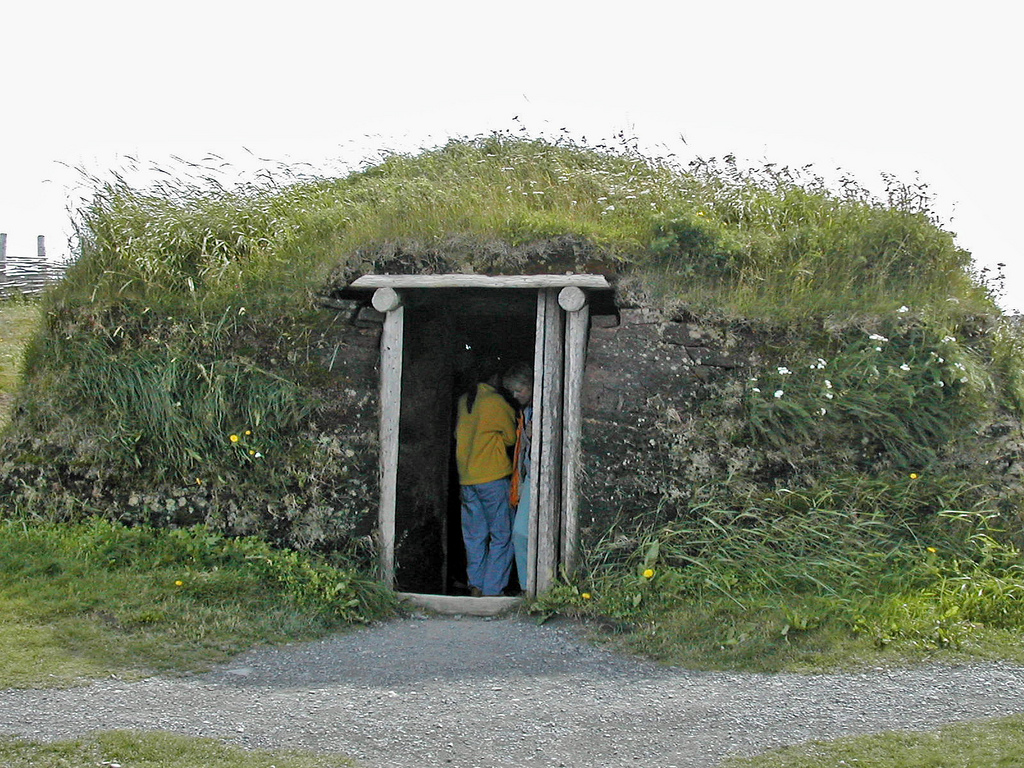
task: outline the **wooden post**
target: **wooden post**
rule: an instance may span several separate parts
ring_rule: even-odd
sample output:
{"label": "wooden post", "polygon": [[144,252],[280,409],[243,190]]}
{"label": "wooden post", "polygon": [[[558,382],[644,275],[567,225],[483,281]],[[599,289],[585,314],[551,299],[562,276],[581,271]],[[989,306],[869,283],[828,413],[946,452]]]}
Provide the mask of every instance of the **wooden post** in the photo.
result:
{"label": "wooden post", "polygon": [[537,296],[537,307],[535,333],[534,377],[533,396],[534,416],[533,414],[530,463],[531,469],[531,486],[528,513],[528,537],[527,582],[525,590],[529,596],[534,597],[538,594],[537,585],[537,558],[539,531],[538,515],[539,501],[537,470],[540,466],[541,428],[543,417],[541,402],[544,384],[542,376],[544,357],[544,333],[546,326],[547,305],[543,291],[539,290]]}
{"label": "wooden post", "polygon": [[45,235],[37,235],[37,255],[40,259],[44,259],[46,255],[45,240]]}
{"label": "wooden post", "polygon": [[[539,443],[540,459],[539,464],[530,464],[535,470],[531,495],[537,496],[537,543],[535,593],[541,593],[550,587],[556,580],[560,550],[561,515],[562,419],[564,322],[558,302],[558,289],[544,289],[540,292],[544,305],[544,322],[542,346],[542,366],[535,374],[535,387],[538,379],[542,382],[540,408],[534,411],[534,440]],[[540,414],[540,432],[537,428],[537,410]]]}
{"label": "wooden post", "polygon": [[586,295],[580,288],[566,287],[559,293],[559,305],[567,311],[565,349],[565,389],[563,403],[564,435],[562,471],[562,500],[563,508],[561,538],[561,568],[569,575],[577,565],[579,527],[578,522],[578,486],[580,467],[580,444],[582,425],[581,401],[589,315]]}
{"label": "wooden post", "polygon": [[395,574],[394,550],[395,546],[397,482],[404,320],[404,312],[399,295],[392,288],[381,288],[375,292],[372,301],[374,308],[386,314],[381,340],[380,381],[380,415],[379,478],[380,483],[379,518],[381,576],[385,583],[393,586]]}
{"label": "wooden post", "polygon": [[7,233],[0,233],[0,274],[5,274],[6,270]]}

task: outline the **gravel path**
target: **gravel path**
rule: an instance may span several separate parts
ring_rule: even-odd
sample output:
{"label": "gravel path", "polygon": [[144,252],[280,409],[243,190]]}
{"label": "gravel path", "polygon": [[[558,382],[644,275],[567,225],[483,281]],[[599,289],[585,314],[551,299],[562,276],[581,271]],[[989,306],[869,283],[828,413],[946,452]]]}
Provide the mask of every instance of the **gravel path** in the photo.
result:
{"label": "gravel path", "polygon": [[1002,663],[828,675],[719,673],[669,668],[590,645],[571,622],[539,626],[523,618],[488,619],[433,617],[402,619],[316,642],[251,651],[208,673],[181,678],[158,677],[132,683],[110,679],[70,690],[0,690],[0,733],[47,740],[76,737],[93,730],[121,729],[160,730],[217,738],[250,748],[296,748],[347,753],[369,768],[468,768],[587,767],[707,768],[734,754],[752,754],[781,745],[891,729],[927,729],[954,722],[1024,712],[1024,668]]}

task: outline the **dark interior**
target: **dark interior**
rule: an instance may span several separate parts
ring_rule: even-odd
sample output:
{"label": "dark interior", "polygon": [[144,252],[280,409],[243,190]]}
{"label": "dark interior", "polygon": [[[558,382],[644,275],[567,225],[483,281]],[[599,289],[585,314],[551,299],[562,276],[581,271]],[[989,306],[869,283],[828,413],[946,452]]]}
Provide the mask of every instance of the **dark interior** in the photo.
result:
{"label": "dark interior", "polygon": [[521,361],[533,362],[536,317],[537,291],[524,289],[421,289],[402,292],[405,305],[401,412],[400,417],[395,556],[397,588],[403,591],[432,594],[466,594],[465,553],[461,535],[459,488],[454,463],[454,418],[458,376],[473,354],[500,356],[504,368]]}

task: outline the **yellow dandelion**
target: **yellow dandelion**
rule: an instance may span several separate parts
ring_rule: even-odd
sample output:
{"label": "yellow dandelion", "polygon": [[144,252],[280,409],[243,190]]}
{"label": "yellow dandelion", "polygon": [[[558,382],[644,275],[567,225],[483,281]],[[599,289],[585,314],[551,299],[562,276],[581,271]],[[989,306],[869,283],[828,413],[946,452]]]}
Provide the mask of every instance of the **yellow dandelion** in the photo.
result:
{"label": "yellow dandelion", "polygon": [[919,475],[916,473],[910,473],[909,478],[910,476],[910,479],[914,480],[918,479]]}
{"label": "yellow dandelion", "polygon": [[229,440],[233,443],[237,443],[240,439],[238,435],[236,434],[232,434],[229,436]]}
{"label": "yellow dandelion", "polygon": [[183,586],[183,581],[179,580],[177,580],[173,583],[178,587]]}
{"label": "yellow dandelion", "polygon": [[644,578],[649,579],[653,578],[655,574],[654,569],[649,568],[645,570],[642,574]]}
{"label": "yellow dandelion", "polygon": [[588,592],[584,592],[581,596],[584,600],[588,600],[592,599],[592,595]]}
{"label": "yellow dandelion", "polygon": [[932,554],[937,553],[937,549],[934,547],[929,547],[931,546],[927,547],[927,551]]}
{"label": "yellow dandelion", "polygon": [[195,480],[196,484],[200,486],[202,485],[202,479],[197,477]]}
{"label": "yellow dandelion", "polygon": [[252,434],[251,430],[246,430],[244,434],[247,436],[249,436]]}
{"label": "yellow dandelion", "polygon": [[255,450],[251,449],[248,451],[249,455],[255,456],[256,452]]}

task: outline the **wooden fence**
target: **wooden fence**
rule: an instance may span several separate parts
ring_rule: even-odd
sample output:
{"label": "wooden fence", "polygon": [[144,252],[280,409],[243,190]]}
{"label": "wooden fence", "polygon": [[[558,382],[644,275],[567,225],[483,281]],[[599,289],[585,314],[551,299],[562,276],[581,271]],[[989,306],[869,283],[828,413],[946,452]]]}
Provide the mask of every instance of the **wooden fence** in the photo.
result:
{"label": "wooden fence", "polygon": [[6,244],[7,235],[0,232],[0,298],[16,294],[29,295],[38,294],[48,285],[60,280],[63,276],[66,265],[48,260],[45,251],[45,242],[43,236],[37,238],[37,252],[35,256],[8,256]]}

